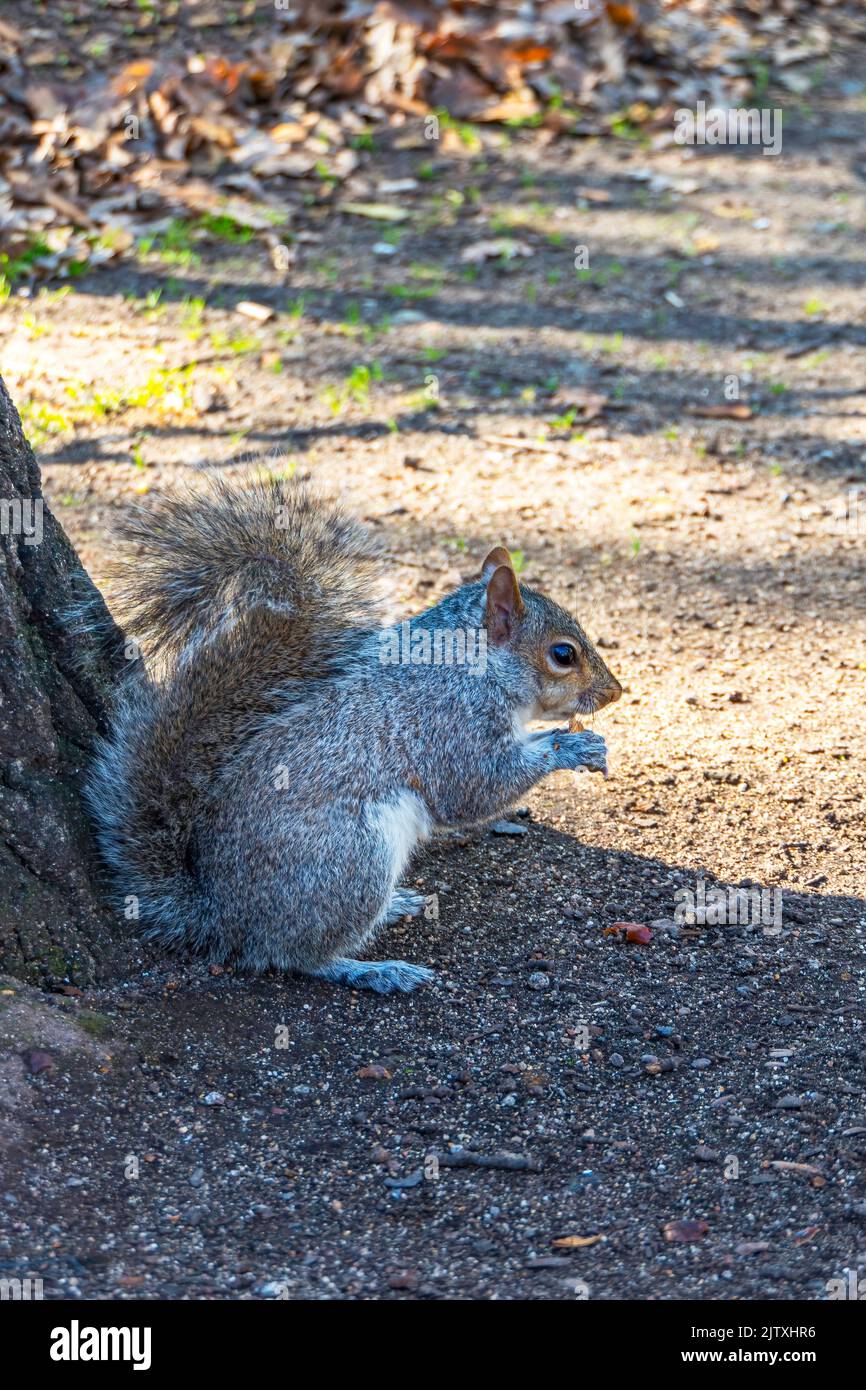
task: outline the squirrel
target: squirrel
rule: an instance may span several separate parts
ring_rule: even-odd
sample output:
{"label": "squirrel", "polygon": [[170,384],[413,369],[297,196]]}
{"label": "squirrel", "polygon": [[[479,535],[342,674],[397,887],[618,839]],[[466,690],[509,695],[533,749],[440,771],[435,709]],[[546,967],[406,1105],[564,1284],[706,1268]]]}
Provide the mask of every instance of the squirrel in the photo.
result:
{"label": "squirrel", "polygon": [[370,533],[299,481],[272,480],[242,486],[218,480],[206,494],[174,495],[133,511],[122,524],[122,536],[139,547],[117,566],[121,617],[148,651],[148,664],[135,660],[89,770],[86,794],[101,849],[121,899],[135,903],[145,935],[245,969],[291,971],[381,993],[409,991],[436,977],[427,968],[398,960],[361,959],[380,927],[424,910],[425,898],[399,884],[414,850],[436,831],[479,823],[501,813],[553,770],[586,768],[607,773],[604,738],[589,730],[527,732],[527,720],[586,716],[619,698],[621,688],[573,616],[518,578],[506,548],[492,549],[476,582],[466,582],[425,613],[388,627],[373,589],[382,564]]}

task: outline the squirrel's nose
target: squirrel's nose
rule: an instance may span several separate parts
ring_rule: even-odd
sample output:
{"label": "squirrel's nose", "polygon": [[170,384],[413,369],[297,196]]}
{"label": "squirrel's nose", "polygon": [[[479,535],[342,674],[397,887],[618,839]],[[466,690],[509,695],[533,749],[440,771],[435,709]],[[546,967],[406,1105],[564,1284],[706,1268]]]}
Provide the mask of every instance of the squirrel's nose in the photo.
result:
{"label": "squirrel's nose", "polygon": [[602,697],[604,704],[608,704],[616,702],[622,696],[622,687],[615,678],[611,678],[610,682],[602,689]]}

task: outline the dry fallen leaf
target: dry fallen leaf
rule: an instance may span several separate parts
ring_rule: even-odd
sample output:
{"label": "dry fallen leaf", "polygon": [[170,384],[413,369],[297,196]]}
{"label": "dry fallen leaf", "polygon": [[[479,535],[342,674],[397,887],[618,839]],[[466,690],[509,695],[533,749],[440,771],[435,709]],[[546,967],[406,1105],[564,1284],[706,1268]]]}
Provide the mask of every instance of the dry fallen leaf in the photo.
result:
{"label": "dry fallen leaf", "polygon": [[753,412],[750,406],[742,403],[732,403],[727,404],[692,407],[691,413],[703,418],[745,420],[752,418]]}
{"label": "dry fallen leaf", "polygon": [[652,933],[649,927],[642,923],[623,921],[619,921],[604,929],[604,934],[624,937],[625,941],[632,944],[648,944],[652,939]]}
{"label": "dry fallen leaf", "polygon": [[812,1176],[822,1176],[820,1169],[814,1165],[780,1160],[769,1161],[769,1165],[765,1165],[781,1171],[787,1171],[800,1173]]}
{"label": "dry fallen leaf", "polygon": [[662,1227],[665,1240],[671,1243],[692,1243],[701,1239],[709,1233],[709,1225],[704,1219],[691,1219],[689,1220],[677,1220],[668,1222]]}
{"label": "dry fallen leaf", "polygon": [[282,122],[272,127],[269,132],[270,138],[279,143],[297,143],[306,139],[308,132],[307,128],[299,122]]}
{"label": "dry fallen leaf", "polygon": [[795,1233],[794,1242],[797,1246],[808,1243],[819,1233],[822,1227],[819,1225],[812,1224]]}
{"label": "dry fallen leaf", "polygon": [[254,301],[241,301],[235,307],[236,312],[257,322],[264,323],[274,317],[274,310],[268,306]]}
{"label": "dry fallen leaf", "polygon": [[487,123],[503,122],[511,120],[523,120],[536,116],[540,109],[538,102],[531,93],[527,94],[522,93],[509,95],[503,100],[491,104],[478,113],[477,120]]}
{"label": "dry fallen leaf", "polygon": [[340,205],[339,210],[345,213],[374,220],[393,222],[398,222],[406,219],[410,215],[407,210],[392,204],[380,203],[347,202]]}
{"label": "dry fallen leaf", "polygon": [[717,250],[721,243],[719,238],[712,233],[698,228],[692,235],[691,240],[693,249],[699,254],[705,254]]}
{"label": "dry fallen leaf", "polygon": [[[563,131],[599,135],[617,110],[634,124],[660,128],[659,92],[687,83],[732,107],[750,80],[751,45],[750,18],[708,24],[702,4],[639,6],[635,0],[596,0],[576,6],[565,0],[505,7],[442,0],[438,6],[397,6],[397,19],[372,5],[278,6],[278,34],[240,60],[232,55],[223,7],[202,3],[188,21],[195,31],[208,28],[207,56],[193,48],[177,58],[163,50],[163,32],[142,0],[130,48],[110,29],[111,67],[87,47],[95,36],[83,22],[63,34],[63,80],[27,80],[11,74],[56,65],[58,43],[42,43],[51,31],[0,23],[6,78],[0,98],[4,111],[4,178],[10,186],[10,202],[2,208],[4,228],[74,225],[93,231],[112,226],[112,206],[131,189],[172,206],[192,161],[206,168],[214,202],[260,180],[314,177],[337,181],[350,177],[360,161],[351,137],[368,135],[361,105],[420,119],[440,108],[471,123],[530,122],[537,149]],[[799,27],[801,6],[795,6],[784,38],[767,53],[771,67],[785,69],[819,50]],[[465,158],[489,138],[447,122],[438,134],[438,156]],[[353,203],[343,210],[384,222],[403,221],[406,211],[388,204]],[[754,219],[757,211],[730,197],[711,212],[738,219]],[[716,234],[699,227],[691,238],[697,253],[716,249]],[[29,267],[30,278],[42,278],[63,268],[38,256]],[[577,196],[593,204],[610,201],[606,190],[580,187]],[[684,195],[695,181],[668,179],[670,190]],[[753,0],[747,8],[756,16],[766,7]],[[109,0],[109,10],[124,10],[124,0]],[[89,92],[82,99],[80,78],[87,74]],[[822,28],[832,23],[829,1]],[[561,105],[549,104],[554,85]]]}
{"label": "dry fallen leaf", "polygon": [[648,945],[652,938],[652,932],[648,926],[641,924],[632,924],[626,927],[625,935],[627,943]]}
{"label": "dry fallen leaf", "polygon": [[614,23],[621,26],[633,25],[637,20],[638,15],[636,6],[630,3],[606,3],[607,14]]}

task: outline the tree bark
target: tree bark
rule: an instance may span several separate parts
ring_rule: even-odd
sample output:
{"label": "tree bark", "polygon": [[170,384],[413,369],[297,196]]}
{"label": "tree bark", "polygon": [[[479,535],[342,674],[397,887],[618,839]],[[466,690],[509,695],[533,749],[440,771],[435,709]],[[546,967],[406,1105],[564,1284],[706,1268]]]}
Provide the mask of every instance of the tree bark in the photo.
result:
{"label": "tree bark", "polygon": [[[5,385],[0,378],[0,970],[39,984],[85,983],[112,978],[133,968],[140,955],[130,926],[100,899],[101,871],[80,788],[95,733],[105,727],[108,702],[123,665],[123,640],[64,532],[42,499],[39,469]],[[75,635],[70,617],[70,604],[84,599],[99,623],[100,633]]]}

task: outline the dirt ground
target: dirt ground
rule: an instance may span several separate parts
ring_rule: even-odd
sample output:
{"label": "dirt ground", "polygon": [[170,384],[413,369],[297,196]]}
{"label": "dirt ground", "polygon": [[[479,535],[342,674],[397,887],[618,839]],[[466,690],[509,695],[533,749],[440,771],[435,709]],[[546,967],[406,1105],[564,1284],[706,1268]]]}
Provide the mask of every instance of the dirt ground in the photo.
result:
{"label": "dirt ground", "polygon": [[[476,569],[494,543],[522,552],[523,577],[577,612],[626,691],[595,723],[611,747],[610,781],[559,774],[528,798],[511,836],[484,831],[440,845],[415,864],[410,880],[438,903],[438,916],[388,930],[376,952],[432,965],[439,983],[411,996],[386,999],[296,979],[250,979],[163,957],[130,983],[53,998],[54,1030],[34,1020],[26,990],[0,994],[0,1047],[7,1050],[1,1272],[43,1278],[46,1297],[405,1299],[824,1299],[828,1281],[866,1263],[866,1101],[864,1097],[864,762],[866,489],[866,292],[866,86],[855,65],[820,78],[806,100],[785,99],[783,155],[745,149],[657,150],[631,139],[545,142],[535,132],[466,132],[445,152],[408,126],[379,134],[363,155],[359,201],[396,204],[406,217],[393,223],[341,212],[312,195],[285,271],[256,242],[169,229],[138,263],[83,275],[70,293],[12,297],[2,313],[2,369],[41,459],[46,493],[98,584],[112,552],[115,517],[131,502],[213,468],[294,471],[340,493],[385,539],[395,612],[419,610]],[[699,882],[782,890],[781,927],[675,924],[677,893]],[[622,918],[652,926],[649,945],[626,945],[603,930]],[[509,238],[490,259],[463,260],[467,248]],[[250,299],[275,311],[261,324],[236,310]],[[697,409],[734,404],[744,418],[706,418]]]}

